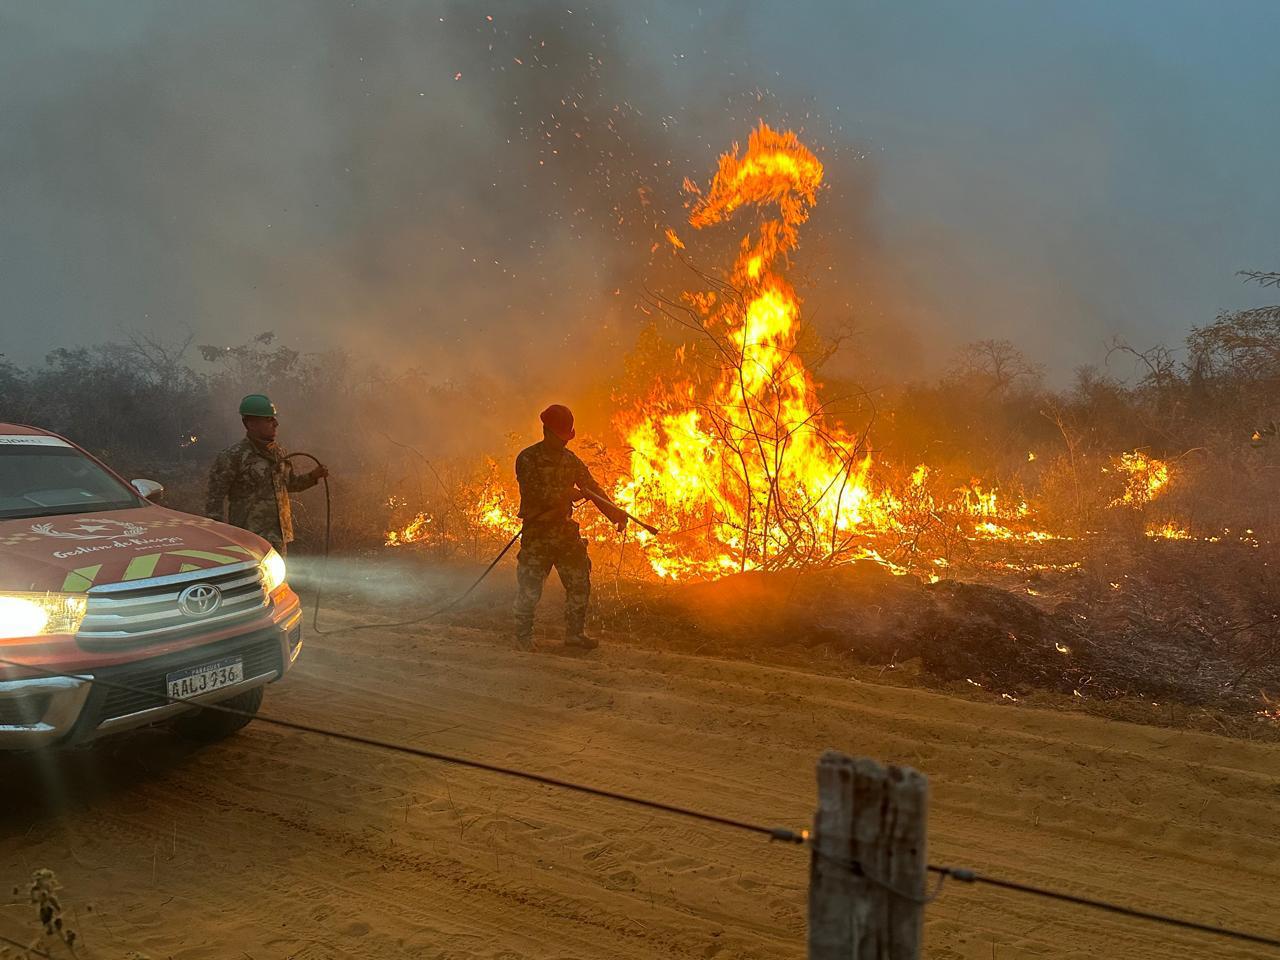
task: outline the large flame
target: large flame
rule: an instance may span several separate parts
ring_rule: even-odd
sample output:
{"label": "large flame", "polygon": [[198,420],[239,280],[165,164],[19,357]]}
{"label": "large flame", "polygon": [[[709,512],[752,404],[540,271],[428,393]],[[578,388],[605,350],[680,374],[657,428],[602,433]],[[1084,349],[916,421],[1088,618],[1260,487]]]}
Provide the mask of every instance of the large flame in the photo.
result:
{"label": "large flame", "polygon": [[762,123],[750,136],[745,153],[737,146],[722,157],[713,181],[692,207],[688,223],[697,230],[723,222],[749,207],[764,217],[743,240],[725,286],[684,298],[715,352],[717,371],[709,380],[695,377],[664,389],[618,419],[617,426],[631,449],[630,478],[616,491],[621,499],[678,530],[693,529],[710,550],[690,550],[687,539],[678,537],[646,545],[655,570],[666,576],[713,575],[794,560],[816,560],[840,551],[844,537],[862,521],[869,494],[864,482],[871,463],[858,440],[824,416],[815,383],[798,352],[800,300],[781,272],[798,242],[797,228],[807,220],[823,178],[822,162],[791,132],[778,132]]}
{"label": "large flame", "polygon": [[[823,164],[795,135],[762,124],[751,133],[744,152],[738,144],[724,156],[705,192],[686,182],[694,198],[687,223],[699,231],[742,217],[751,224],[723,281],[700,274],[706,285],[664,305],[700,335],[676,353],[681,375],[656,384],[619,413],[613,422],[629,453],[629,461],[596,472],[621,504],[663,529],[661,537],[637,533],[651,571],[668,578],[715,577],[739,571],[868,558],[898,573],[947,569],[957,549],[1007,551],[995,566],[1031,570],[1066,569],[1073,564],[1013,561],[1007,550],[1073,538],[1032,529],[1027,501],[976,481],[955,490],[923,464],[908,471],[873,462],[865,438],[836,420],[801,355],[801,299],[783,274],[823,184]],[[454,492],[453,501],[398,522],[385,538],[390,547],[414,543],[451,549],[492,536],[510,537],[519,529],[513,480],[492,461]],[[1111,506],[1141,509],[1164,492],[1170,477],[1168,465],[1135,450],[1113,461],[1124,488]],[[583,534],[598,539],[613,535],[609,525],[587,514]],[[685,257],[687,246],[673,229],[665,231],[674,256]],[[1173,527],[1151,535],[1174,537]]]}

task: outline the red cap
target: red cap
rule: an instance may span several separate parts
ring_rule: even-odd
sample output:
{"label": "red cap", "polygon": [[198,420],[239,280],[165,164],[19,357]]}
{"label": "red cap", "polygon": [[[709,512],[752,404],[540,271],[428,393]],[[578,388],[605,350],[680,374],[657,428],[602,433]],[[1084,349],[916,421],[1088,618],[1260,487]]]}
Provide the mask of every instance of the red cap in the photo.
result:
{"label": "red cap", "polygon": [[573,414],[569,408],[560,404],[553,404],[544,410],[540,415],[541,421],[545,427],[565,442],[571,440],[575,435]]}

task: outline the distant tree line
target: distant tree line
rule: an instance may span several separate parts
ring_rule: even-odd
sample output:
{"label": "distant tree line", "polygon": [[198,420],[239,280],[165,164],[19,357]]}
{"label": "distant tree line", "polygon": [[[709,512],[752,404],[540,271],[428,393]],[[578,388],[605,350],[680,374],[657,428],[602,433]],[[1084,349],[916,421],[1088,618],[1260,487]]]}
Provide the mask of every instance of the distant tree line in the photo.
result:
{"label": "distant tree line", "polygon": [[[875,459],[907,468],[922,462],[958,483],[975,479],[1040,496],[1062,522],[1088,527],[1099,522],[1110,495],[1101,481],[1117,453],[1138,448],[1175,463],[1167,506],[1204,525],[1266,525],[1280,533],[1280,516],[1274,506],[1280,445],[1275,423],[1280,405],[1280,305],[1224,313],[1205,326],[1193,328],[1182,345],[1141,348],[1116,339],[1103,367],[1082,366],[1067,389],[1047,389],[1043,369],[1007,340],[985,339],[964,346],[946,373],[932,381],[903,384],[878,401],[869,435]],[[215,453],[241,434],[235,407],[244,393],[268,391],[281,409],[286,444],[330,458],[338,475],[371,504],[361,520],[376,528],[374,501],[445,468],[445,459],[507,452],[512,405],[529,404],[514,385],[476,379],[462,384],[441,380],[438,371],[415,369],[393,375],[342,351],[303,354],[266,333],[236,345],[197,344],[189,337],[171,342],[140,333],[100,346],[54,349],[41,364],[23,367],[0,359],[0,418],[39,425],[68,436],[128,474],[154,476],[174,489],[174,505],[195,510],[203,471]],[[620,383],[639,390],[667,343],[647,333]],[[1247,281],[1280,289],[1280,273],[1254,272]],[[1123,358],[1137,365],[1138,375],[1119,378],[1110,371]],[[827,389],[865,397],[856,385],[834,382]]]}

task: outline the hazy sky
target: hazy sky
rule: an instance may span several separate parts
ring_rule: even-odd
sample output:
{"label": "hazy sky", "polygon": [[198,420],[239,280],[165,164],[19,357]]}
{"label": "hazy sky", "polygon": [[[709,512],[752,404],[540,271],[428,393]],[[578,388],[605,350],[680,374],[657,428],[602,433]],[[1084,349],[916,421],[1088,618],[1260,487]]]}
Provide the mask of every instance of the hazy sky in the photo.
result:
{"label": "hazy sky", "polygon": [[1279,7],[1271,0],[871,2],[381,3],[2,0],[0,4],[0,259],[4,353],[25,363],[54,347],[99,342],[132,330],[193,333],[197,343],[236,343],[266,329],[305,349],[339,344],[453,374],[466,367],[539,369],[634,340],[644,285],[658,282],[650,248],[663,222],[680,223],[682,177],[709,178],[716,154],[759,119],[796,126],[828,162],[830,189],[802,240],[802,292],[824,322],[849,316],[864,333],[867,363],[937,364],[956,342],[1008,336],[1060,374],[1101,357],[1107,336],[1172,342],[1219,311],[1267,299],[1233,277],[1237,269],[1280,269]]}

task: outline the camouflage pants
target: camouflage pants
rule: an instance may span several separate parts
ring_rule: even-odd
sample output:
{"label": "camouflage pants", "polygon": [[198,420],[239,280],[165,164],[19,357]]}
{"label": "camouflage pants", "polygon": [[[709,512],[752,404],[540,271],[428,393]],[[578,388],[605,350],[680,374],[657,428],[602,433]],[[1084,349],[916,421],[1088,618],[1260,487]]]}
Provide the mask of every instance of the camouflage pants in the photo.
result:
{"label": "camouflage pants", "polygon": [[525,529],[517,564],[517,591],[514,606],[515,629],[518,638],[531,639],[533,631],[534,612],[541,596],[544,584],[554,565],[565,591],[565,619],[567,636],[577,636],[583,632],[590,593],[590,576],[591,564],[585,542],[581,537],[576,523],[569,523],[549,530]]}

